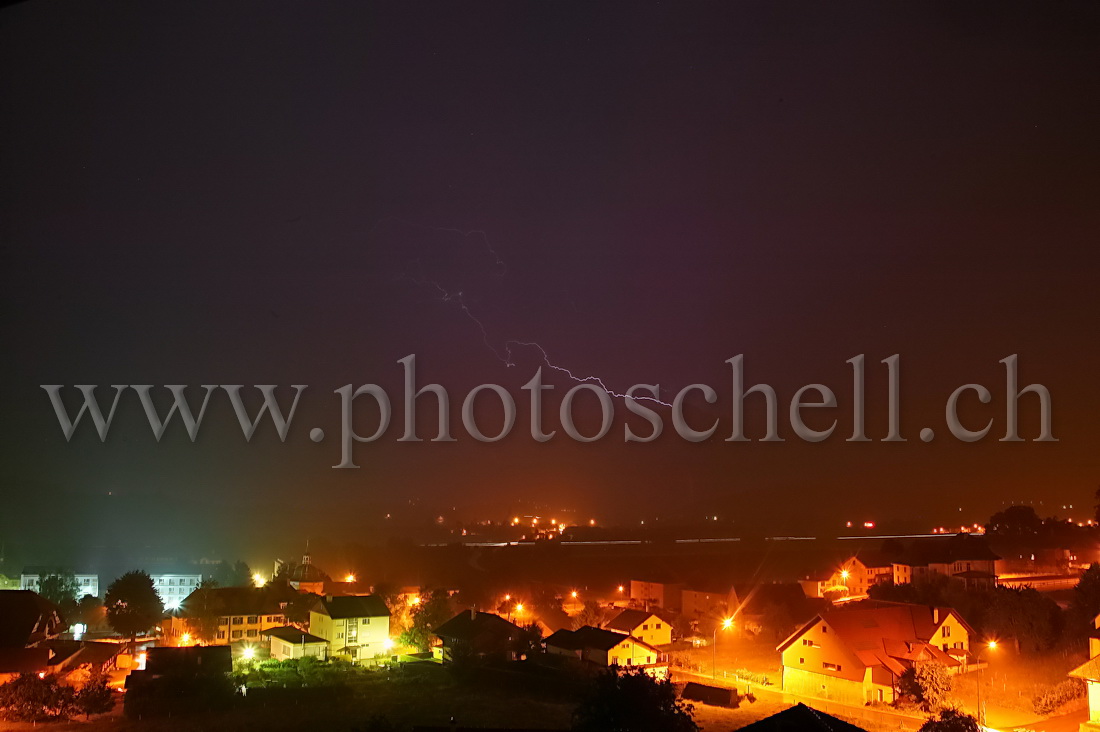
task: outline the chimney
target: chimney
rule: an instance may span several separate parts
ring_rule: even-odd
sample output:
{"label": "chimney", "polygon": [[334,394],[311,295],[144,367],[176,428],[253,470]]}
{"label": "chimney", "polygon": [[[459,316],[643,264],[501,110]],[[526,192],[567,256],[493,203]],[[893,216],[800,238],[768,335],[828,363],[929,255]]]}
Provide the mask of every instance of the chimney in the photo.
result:
{"label": "chimney", "polygon": [[471,620],[476,620],[477,610],[473,606],[470,610],[470,614]]}
{"label": "chimney", "polygon": [[940,607],[933,607],[933,621],[934,625],[938,625],[940,621]]}

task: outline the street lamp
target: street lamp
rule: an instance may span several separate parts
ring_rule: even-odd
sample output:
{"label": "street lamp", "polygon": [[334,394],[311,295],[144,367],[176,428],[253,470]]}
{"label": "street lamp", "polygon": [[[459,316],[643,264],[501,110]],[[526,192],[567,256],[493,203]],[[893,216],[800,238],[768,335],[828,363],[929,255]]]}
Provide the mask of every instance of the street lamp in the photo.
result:
{"label": "street lamp", "polygon": [[722,620],[721,624],[716,626],[712,635],[712,678],[716,678],[716,637],[718,629],[729,630],[732,626],[733,622],[733,618],[726,618]]}
{"label": "street lamp", "polygon": [[976,658],[979,666],[977,678],[977,695],[978,721],[979,727],[984,728],[984,714],[981,701],[981,684],[983,669],[981,665],[982,654],[987,651],[996,650],[998,645],[996,640],[990,640],[986,646],[977,653]]}

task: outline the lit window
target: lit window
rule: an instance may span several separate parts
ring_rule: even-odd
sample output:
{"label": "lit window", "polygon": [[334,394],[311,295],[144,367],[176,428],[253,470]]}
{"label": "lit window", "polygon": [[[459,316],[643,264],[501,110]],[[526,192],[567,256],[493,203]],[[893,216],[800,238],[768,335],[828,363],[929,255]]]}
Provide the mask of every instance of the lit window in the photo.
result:
{"label": "lit window", "polygon": [[841,671],[841,666],[838,664],[823,662],[823,669],[837,672]]}

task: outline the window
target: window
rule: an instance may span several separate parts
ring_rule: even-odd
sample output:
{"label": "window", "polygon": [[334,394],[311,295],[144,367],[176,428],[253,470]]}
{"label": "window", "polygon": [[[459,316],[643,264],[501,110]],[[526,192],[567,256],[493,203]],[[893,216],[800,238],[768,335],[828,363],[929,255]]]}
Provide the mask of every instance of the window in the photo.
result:
{"label": "window", "polygon": [[619,665],[619,659],[617,656],[613,656],[611,661],[612,665]]}
{"label": "window", "polygon": [[362,620],[362,624],[365,625],[371,624],[370,623],[370,618],[363,618]]}
{"label": "window", "polygon": [[645,663],[647,664],[651,663],[651,658],[650,656],[646,656]]}
{"label": "window", "polygon": [[234,639],[240,639],[242,636],[242,631],[240,630],[233,630],[231,634],[231,638]]}
{"label": "window", "polygon": [[233,623],[236,624],[243,624],[243,616],[235,616],[233,619]]}
{"label": "window", "polygon": [[338,631],[336,635],[337,639],[342,639],[343,637],[343,633]]}
{"label": "window", "polygon": [[828,630],[827,626],[823,625],[821,627],[821,631],[824,635],[825,634],[829,631]]}
{"label": "window", "polygon": [[258,616],[248,616],[248,624],[255,624],[259,621]]}
{"label": "window", "polygon": [[649,628],[648,624],[643,624],[642,626],[642,630],[646,632]]}
{"label": "window", "polygon": [[658,623],[654,626],[656,630],[658,630],[662,629],[662,624],[660,623]]}
{"label": "window", "polygon": [[258,633],[259,632],[255,629],[248,629],[246,633],[246,637],[252,638],[257,637]]}
{"label": "window", "polygon": [[823,662],[822,666],[826,670],[837,672],[841,671],[841,665],[827,662]]}
{"label": "window", "polygon": [[951,633],[951,627],[946,625],[942,628],[942,634],[944,638],[950,637]]}
{"label": "window", "polygon": [[804,664],[805,663],[805,659],[803,658],[799,658],[799,662],[800,664]]}
{"label": "window", "polygon": [[217,637],[220,641],[225,639],[226,632],[221,630],[217,631]]}

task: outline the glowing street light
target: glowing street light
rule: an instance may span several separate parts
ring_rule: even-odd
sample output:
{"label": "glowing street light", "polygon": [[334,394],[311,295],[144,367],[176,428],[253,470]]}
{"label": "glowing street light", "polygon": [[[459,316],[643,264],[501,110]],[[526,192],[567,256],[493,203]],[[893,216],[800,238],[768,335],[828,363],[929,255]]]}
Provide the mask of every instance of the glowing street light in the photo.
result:
{"label": "glowing street light", "polygon": [[343,580],[347,583],[354,583],[356,580],[356,576],[353,574],[347,574]]}
{"label": "glowing street light", "polygon": [[619,593],[623,593],[625,588],[624,587],[623,585],[619,585],[617,589]]}
{"label": "glowing street light", "polygon": [[186,645],[190,643],[192,639],[191,634],[186,632],[181,635],[180,642],[181,640],[181,645]]}
{"label": "glowing street light", "polygon": [[984,670],[981,665],[982,652],[997,650],[998,644],[996,640],[990,640],[985,644],[985,648],[981,649],[976,655],[976,659],[979,666],[977,677],[977,693],[978,723],[980,728],[984,729],[985,717],[981,699],[981,682]]}
{"label": "glowing street light", "polygon": [[571,598],[576,599],[578,596],[578,592],[575,590],[574,589],[571,593]]}
{"label": "glowing street light", "polygon": [[733,624],[733,618],[730,617],[723,619],[720,625],[716,625],[712,637],[712,678],[716,678],[716,640],[717,632],[720,628],[723,630],[729,630]]}
{"label": "glowing street light", "polygon": [[421,600],[420,595],[415,595],[409,598],[409,604],[415,606],[420,604]]}
{"label": "glowing street light", "polygon": [[245,647],[242,651],[242,657],[246,660],[253,660],[255,656],[255,649],[252,647]]}
{"label": "glowing street light", "polygon": [[515,612],[518,614],[523,612],[524,608],[523,604],[518,602],[515,606]]}
{"label": "glowing street light", "polygon": [[384,642],[384,649],[387,651],[392,651],[395,646],[394,642],[391,638],[387,638]]}
{"label": "glowing street light", "polygon": [[265,586],[266,580],[263,575],[257,572],[252,575],[252,579],[255,586],[261,588]]}

